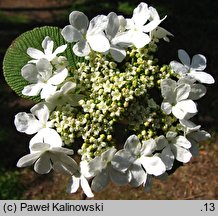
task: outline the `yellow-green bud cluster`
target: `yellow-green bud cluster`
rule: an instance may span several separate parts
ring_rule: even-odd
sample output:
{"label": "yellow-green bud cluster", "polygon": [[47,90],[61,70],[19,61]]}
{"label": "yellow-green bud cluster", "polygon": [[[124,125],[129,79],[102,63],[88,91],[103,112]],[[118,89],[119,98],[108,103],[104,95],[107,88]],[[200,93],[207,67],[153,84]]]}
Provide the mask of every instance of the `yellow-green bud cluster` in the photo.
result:
{"label": "yellow-green bud cluster", "polygon": [[58,107],[52,114],[51,118],[55,127],[60,134],[65,144],[72,144],[76,138],[83,138],[83,144],[77,153],[82,154],[82,159],[88,160],[100,154],[109,147],[116,144],[114,134],[114,124],[126,119],[129,126],[129,130],[133,131],[143,138],[150,138],[159,135],[158,131],[167,130],[174,121],[172,118],[169,122],[165,122],[166,118],[159,107],[152,98],[151,92],[156,89],[160,95],[160,80],[174,76],[168,66],[159,67],[157,60],[152,53],[156,51],[156,46],[153,42],[146,47],[141,49],[132,48],[127,51],[127,55],[125,59],[122,63],[117,63],[109,57],[99,53],[93,52],[88,56],[84,62],[77,63],[77,69],[70,69],[72,75],[71,80],[76,83],[80,93],[87,97],[79,101],[79,107],[70,107],[69,105]]}

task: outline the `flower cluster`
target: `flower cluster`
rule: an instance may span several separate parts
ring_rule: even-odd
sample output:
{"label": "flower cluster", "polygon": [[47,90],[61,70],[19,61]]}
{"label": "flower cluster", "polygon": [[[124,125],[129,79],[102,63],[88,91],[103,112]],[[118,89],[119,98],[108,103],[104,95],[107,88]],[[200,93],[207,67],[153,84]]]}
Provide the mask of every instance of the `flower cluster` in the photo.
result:
{"label": "flower cluster", "polygon": [[[29,113],[21,112],[16,115],[14,123],[18,131],[31,135],[35,134],[29,142],[30,153],[21,158],[17,163],[17,167],[26,167],[34,164],[34,169],[37,173],[44,174],[52,170],[72,176],[67,192],[74,193],[81,186],[85,194],[89,197],[93,196],[92,191],[98,192],[104,188],[110,180],[118,185],[131,184],[134,188],[143,185],[145,192],[149,189],[152,178],[167,175],[168,171],[172,169],[176,161],[187,163],[196,153],[198,142],[209,138],[210,134],[200,129],[201,125],[195,125],[190,119],[197,114],[197,100],[203,97],[206,93],[206,87],[202,84],[211,84],[215,82],[211,75],[203,71],[206,67],[206,58],[200,54],[195,55],[192,60],[184,50],[179,50],[178,55],[181,62],[173,61],[169,64],[160,66],[155,55],[160,38],[169,42],[170,32],[159,26],[166,17],[160,18],[155,8],[149,6],[145,3],[141,3],[134,9],[132,17],[128,19],[111,12],[107,16],[103,15],[96,16],[90,22],[84,13],[74,10],[69,17],[70,24],[63,28],[61,33],[67,44],[59,47],[53,51],[56,42],[47,35],[42,42],[43,51],[31,47],[27,49],[27,53],[31,59],[21,70],[21,75],[29,84],[23,88],[22,94],[26,96],[37,96],[42,100],[32,108]],[[70,48],[72,43],[72,54],[84,59],[76,63],[76,67],[72,65],[65,55],[65,50]],[[72,157],[75,151],[81,158],[79,165]]]}

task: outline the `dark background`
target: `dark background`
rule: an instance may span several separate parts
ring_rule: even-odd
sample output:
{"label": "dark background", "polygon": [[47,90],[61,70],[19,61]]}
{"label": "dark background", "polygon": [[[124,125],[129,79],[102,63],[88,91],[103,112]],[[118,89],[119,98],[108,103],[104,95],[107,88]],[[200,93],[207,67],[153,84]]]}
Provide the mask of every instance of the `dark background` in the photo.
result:
{"label": "dark background", "polygon": [[[199,113],[197,118],[195,119],[196,123],[202,124],[202,128],[208,131],[212,134],[212,141],[201,144],[200,156],[190,163],[179,169],[165,182],[155,181],[152,191],[146,194],[142,192],[142,188],[137,189],[133,189],[129,187],[115,187],[110,185],[103,193],[96,195],[96,199],[218,199],[218,149],[217,145],[218,113],[218,85],[216,84],[208,86],[208,92],[205,97],[198,102],[198,107]],[[16,131],[13,123],[14,115],[20,111],[28,111],[33,102],[22,99],[12,92],[4,80],[3,73],[0,76],[0,159],[0,198],[5,199],[79,199],[79,193],[75,195],[66,195],[65,189],[68,179],[58,174],[50,174],[46,176],[40,176],[34,173],[31,168],[23,169],[16,168],[16,161],[22,156],[28,152],[28,143],[29,137]],[[162,18],[167,14],[167,18],[160,24],[174,35],[170,43],[161,42],[159,48],[158,55],[160,59],[160,63],[168,63],[172,60],[177,60],[177,49],[185,49],[192,56],[199,53],[205,55],[208,61],[207,67],[205,71],[213,75],[216,81],[218,80],[218,48],[217,38],[218,26],[218,2],[213,0],[150,0],[145,2],[149,5],[155,7]],[[58,26],[61,28],[68,24],[68,14],[73,10],[79,10],[85,13],[90,19],[99,14],[107,14],[112,11],[116,12],[127,17],[131,17],[132,11],[141,1],[129,0],[130,1],[80,0],[40,0],[36,1],[18,0],[0,0],[0,68],[2,68],[2,61],[6,50],[13,40],[22,33],[35,27],[47,25]]]}

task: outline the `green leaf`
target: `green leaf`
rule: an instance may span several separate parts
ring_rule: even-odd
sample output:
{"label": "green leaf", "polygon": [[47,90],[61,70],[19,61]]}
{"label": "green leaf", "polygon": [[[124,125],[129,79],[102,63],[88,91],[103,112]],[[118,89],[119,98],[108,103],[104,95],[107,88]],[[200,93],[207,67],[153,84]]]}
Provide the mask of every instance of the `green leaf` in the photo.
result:
{"label": "green leaf", "polygon": [[[61,30],[57,27],[46,26],[44,27],[36,28],[30,31],[25,32],[17,38],[15,40],[8,49],[5,55],[3,62],[3,70],[5,78],[10,87],[20,96],[26,98],[32,99],[36,102],[40,102],[40,97],[29,97],[25,96],[21,93],[24,87],[29,84],[21,75],[21,69],[31,59],[26,52],[29,47],[32,47],[44,51],[41,44],[44,38],[48,35],[54,42],[54,50],[59,46],[66,44],[66,42],[61,34]],[[66,56],[69,62],[72,67],[76,68],[76,63],[84,59],[76,56],[75,56],[72,50],[72,44],[68,44],[68,46],[65,52],[60,55]]]}

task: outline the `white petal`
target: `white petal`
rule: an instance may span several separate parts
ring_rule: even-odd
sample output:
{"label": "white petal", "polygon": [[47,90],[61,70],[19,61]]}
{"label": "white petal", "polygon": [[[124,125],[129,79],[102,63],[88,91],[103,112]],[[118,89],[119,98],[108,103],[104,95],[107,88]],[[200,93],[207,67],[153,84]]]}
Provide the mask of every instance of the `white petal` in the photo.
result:
{"label": "white petal", "polygon": [[81,34],[85,34],[87,30],[89,23],[89,21],[87,17],[84,13],[77,11],[73,11],[69,16],[69,21],[71,25],[77,29],[83,33]]}
{"label": "white petal", "polygon": [[111,166],[109,166],[109,174],[112,181],[114,183],[118,185],[124,185],[129,183],[131,179],[131,175],[129,171],[124,172],[126,173],[120,172],[118,171]]}
{"label": "white petal", "polygon": [[140,153],[141,148],[141,144],[140,141],[136,135],[131,135],[126,141],[124,145],[124,149],[132,155],[133,157],[139,155]]}
{"label": "white petal", "polygon": [[156,28],[158,27],[158,26],[161,22],[161,20],[155,20],[157,19],[150,21],[149,23],[144,26],[143,27],[142,29],[144,30],[142,31],[147,33],[152,31]]}
{"label": "white petal", "polygon": [[45,49],[46,49],[48,42],[52,41],[50,37],[48,36],[46,36],[42,42],[42,48]]}
{"label": "white petal", "polygon": [[177,103],[176,106],[177,107],[183,110],[188,113],[197,113],[197,109],[196,105],[193,101],[188,99],[189,100],[184,100]]}
{"label": "white petal", "polygon": [[177,160],[181,162],[185,163],[189,162],[192,156],[192,155],[189,150],[186,149],[177,145],[173,145],[172,148],[172,150]]}
{"label": "white petal", "polygon": [[123,32],[119,33],[111,40],[111,44],[116,46],[117,45],[124,48],[127,47],[131,46],[132,44],[132,31],[126,31],[128,32]]}
{"label": "white petal", "polygon": [[203,130],[198,130],[200,131],[196,131],[191,133],[187,135],[188,139],[190,137],[192,137],[190,138],[196,142],[204,141],[211,138],[211,135],[207,132]]}
{"label": "white petal", "polygon": [[126,52],[125,49],[121,48],[117,46],[112,46],[111,44],[110,53],[113,59],[117,62],[122,62],[126,56]]}
{"label": "white petal", "polygon": [[36,64],[36,67],[43,80],[46,81],[49,79],[52,74],[52,70],[53,68],[51,64],[47,59],[43,58],[44,59],[40,59]]}
{"label": "white petal", "polygon": [[113,39],[117,33],[119,28],[119,20],[117,14],[113,12],[109,13],[107,17],[108,17],[108,24],[106,30],[106,34],[109,40]]}
{"label": "white petal", "polygon": [[94,35],[103,33],[103,31],[107,28],[108,22],[108,17],[104,15],[97,15],[97,16],[93,18],[90,22],[89,27],[87,32],[87,36],[90,35]]}
{"label": "white petal", "polygon": [[15,117],[14,123],[15,123],[16,128],[19,132],[23,132],[27,134],[33,134],[39,131],[43,126],[32,114],[28,114],[24,112],[19,112]]}
{"label": "white petal", "polygon": [[49,150],[50,146],[49,144],[45,143],[33,143],[35,144],[31,145],[31,152],[42,152],[48,150]]}
{"label": "white petal", "polygon": [[184,119],[187,113],[187,112],[183,110],[183,109],[178,106],[173,106],[172,108],[172,112],[174,116],[178,119]]}
{"label": "white petal", "polygon": [[190,61],[190,57],[189,56],[185,50],[179,49],[178,52],[178,56],[181,62],[185,65],[189,67],[191,63]]}
{"label": "white petal", "polygon": [[76,162],[69,156],[62,152],[55,151],[58,149],[56,147],[54,151],[53,148],[50,150],[51,154],[51,159],[50,159],[52,162],[54,171],[62,173],[68,175],[73,175],[78,172],[79,167],[78,166]]}
{"label": "white petal", "polygon": [[69,81],[65,83],[64,84],[61,88],[60,91],[64,93],[62,94],[66,94],[71,91],[75,90],[76,86],[76,83]]}
{"label": "white petal", "polygon": [[199,148],[197,144],[196,143],[192,143],[192,145],[190,149],[189,150],[193,157],[197,157],[199,154]]}
{"label": "white petal", "polygon": [[209,74],[205,72],[199,72],[191,71],[189,74],[189,75],[198,81],[202,83],[211,84],[213,84],[215,81],[213,77]]}
{"label": "white petal", "polygon": [[66,78],[68,75],[68,71],[66,68],[64,69],[51,77],[48,81],[48,84],[54,85],[58,85],[62,83]]}
{"label": "white petal", "polygon": [[81,178],[81,186],[83,190],[87,197],[92,198],[90,197],[94,197],[94,195],[91,190],[91,188],[86,178],[82,175],[80,178]]}
{"label": "white petal", "polygon": [[191,90],[191,89],[190,85],[186,84],[181,84],[177,86],[175,90],[176,92],[176,101],[179,102],[179,101],[187,99]]}
{"label": "white petal", "polygon": [[165,79],[161,81],[161,93],[164,99],[165,99],[170,103],[174,103],[175,101],[175,95],[174,91],[176,87],[176,81],[175,81],[171,79]]}
{"label": "white petal", "polygon": [[77,170],[75,169],[71,166],[62,162],[63,161],[56,160],[55,161],[53,156],[54,156],[53,154],[51,158],[53,169],[56,172],[61,173],[65,175],[73,175]]}
{"label": "white petal", "polygon": [[112,161],[111,162],[112,166],[119,171],[124,172],[128,169],[130,165],[134,162],[135,158],[132,157],[130,153],[123,149],[121,150],[119,150],[114,156]]}
{"label": "white petal", "polygon": [[38,81],[37,74],[38,76],[38,72],[35,65],[31,64],[26,64],[21,70],[21,74],[25,80],[26,80],[32,83],[36,83]]}
{"label": "white petal", "polygon": [[147,4],[142,2],[143,3],[141,3],[135,8],[133,12],[133,16],[132,19],[137,26],[143,26],[147,21],[150,15],[150,12],[149,12]]}
{"label": "white petal", "polygon": [[180,119],[180,124],[184,127],[185,127],[187,131],[188,129],[188,132],[196,131],[200,129],[201,125],[197,125],[190,121],[191,120],[182,119],[181,121]]}
{"label": "white petal", "polygon": [[154,139],[151,139],[147,140],[143,140],[142,143],[141,155],[148,156],[146,155],[151,155],[156,149],[156,143]]}
{"label": "white petal", "polygon": [[154,156],[150,157],[142,156],[144,157],[140,157],[140,161],[142,164],[142,165],[148,174],[154,175],[157,176],[163,174],[166,170],[166,168],[163,162],[158,156]]}
{"label": "white petal", "polygon": [[41,99],[45,99],[54,94],[57,88],[58,87],[51,85],[47,84],[46,83],[43,87],[40,95]]}
{"label": "white petal", "polygon": [[170,67],[171,67],[173,71],[181,75],[181,76],[187,74],[189,69],[190,68],[188,68],[182,64],[176,61],[171,61],[170,63]]}
{"label": "white petal", "polygon": [[87,40],[91,48],[95,51],[103,53],[109,50],[110,48],[110,44],[108,40],[105,36],[106,35],[101,34],[97,34],[95,35],[91,35],[87,36]]}
{"label": "white petal", "polygon": [[88,43],[86,42],[88,41],[82,40],[80,41],[73,46],[73,51],[75,54],[76,55],[80,57],[86,56],[89,55],[90,51],[91,51]]}
{"label": "white petal", "polygon": [[192,59],[191,68],[199,70],[204,70],[206,68],[206,64],[207,62],[205,56],[204,56],[200,54],[196,54],[198,55],[194,55]]}
{"label": "white petal", "polygon": [[39,95],[39,94],[42,89],[44,85],[43,83],[36,83],[38,84],[33,84],[25,86],[23,90],[22,89],[22,94],[28,96],[35,96]]}
{"label": "white petal", "polygon": [[47,120],[48,122],[49,116],[49,110],[47,106],[43,103],[38,103],[40,104],[37,104],[31,108],[31,112],[37,117],[42,124],[46,124]]}
{"label": "white petal", "polygon": [[161,104],[161,108],[168,116],[172,111],[172,105],[168,102],[162,102]]}
{"label": "white petal", "polygon": [[144,182],[143,184],[144,190],[144,192],[149,192],[151,190],[152,182],[152,176],[151,175],[147,175],[147,177]]}
{"label": "white petal", "polygon": [[105,188],[109,182],[109,177],[108,170],[106,169],[102,171],[102,172],[95,176],[93,180],[92,181],[91,188],[93,191],[98,192]]}
{"label": "white petal", "polygon": [[107,160],[106,163],[101,160],[103,159],[99,156],[98,156],[96,157],[90,161],[89,162],[86,168],[86,176],[88,177],[92,177],[94,176],[103,170],[107,165]]}
{"label": "white petal", "polygon": [[38,59],[37,60],[45,57],[45,54],[41,51],[37,49],[31,47],[27,49],[27,54],[34,59]]}
{"label": "white petal", "polygon": [[76,28],[70,25],[65,26],[62,30],[61,33],[65,40],[70,43],[75,42],[76,42],[82,39],[83,36],[82,35]]}
{"label": "white petal", "polygon": [[73,193],[77,192],[78,188],[79,190],[80,181],[80,177],[72,176],[69,184],[67,190],[68,193]]}
{"label": "white petal", "polygon": [[50,172],[52,168],[52,167],[49,154],[50,153],[46,152],[45,153],[44,152],[36,162],[34,166],[34,169],[37,173],[42,174],[46,174]]}
{"label": "white petal", "polygon": [[205,86],[201,84],[193,84],[191,87],[191,91],[189,95],[189,98],[192,100],[197,100],[201,98],[205,95],[207,90]]}
{"label": "white petal", "polygon": [[162,160],[166,167],[166,170],[171,170],[173,166],[174,160],[175,159],[174,155],[171,150],[170,146],[169,145],[165,148],[164,148],[160,155],[161,160]]}
{"label": "white petal", "polygon": [[43,143],[43,142],[51,145],[51,147],[61,147],[62,145],[62,141],[60,136],[56,131],[56,130],[48,128],[44,128],[40,130],[30,141],[30,148],[31,150],[31,146],[35,143]]}
{"label": "white petal", "polygon": [[52,151],[55,152],[63,153],[64,154],[69,155],[73,155],[74,153],[75,152],[71,149],[69,149],[61,147],[52,147]]}
{"label": "white petal", "polygon": [[110,148],[101,154],[102,161],[107,162],[111,162],[111,161],[113,158],[117,150],[113,147]]}
{"label": "white petal", "polygon": [[176,144],[187,149],[191,147],[191,143],[183,136],[179,136],[177,137],[176,137],[174,141],[175,143]]}
{"label": "white petal", "polygon": [[52,54],[54,46],[54,43],[51,39],[49,42],[48,40],[44,51],[46,56],[48,56]]}
{"label": "white petal", "polygon": [[36,153],[34,154],[30,154],[26,155],[19,159],[19,161],[17,163],[17,167],[25,167],[30,166],[35,163],[35,161],[39,158],[41,153]]}
{"label": "white petal", "polygon": [[167,146],[168,146],[168,142],[166,138],[162,135],[158,137],[155,139],[156,144],[156,148],[157,150],[161,150]]}
{"label": "white petal", "polygon": [[141,185],[146,179],[147,175],[143,169],[142,170],[141,164],[135,163],[133,163],[130,168],[131,176],[132,176],[130,184],[134,187],[137,187]]}
{"label": "white petal", "polygon": [[60,46],[54,51],[53,55],[56,56],[56,55],[65,51],[67,47],[67,44]]}
{"label": "white petal", "polygon": [[191,100],[186,100],[178,102],[175,106],[172,107],[172,112],[175,117],[179,119],[184,119],[187,114],[189,113],[193,113],[193,114],[197,113],[197,108],[195,103]]}
{"label": "white petal", "polygon": [[142,48],[146,45],[151,41],[151,38],[146,34],[142,32],[139,31],[135,32],[132,36],[132,42],[136,48]]}
{"label": "white petal", "polygon": [[86,178],[90,178],[94,176],[94,174],[90,173],[90,167],[88,161],[83,160],[83,161],[80,162],[80,170],[81,174],[85,176]]}
{"label": "white petal", "polygon": [[170,41],[168,37],[168,36],[172,36],[174,35],[170,33],[170,32],[163,28],[158,26],[155,30],[152,31],[153,38],[154,37],[155,37],[159,39],[163,39],[162,38],[166,41],[168,42]]}

